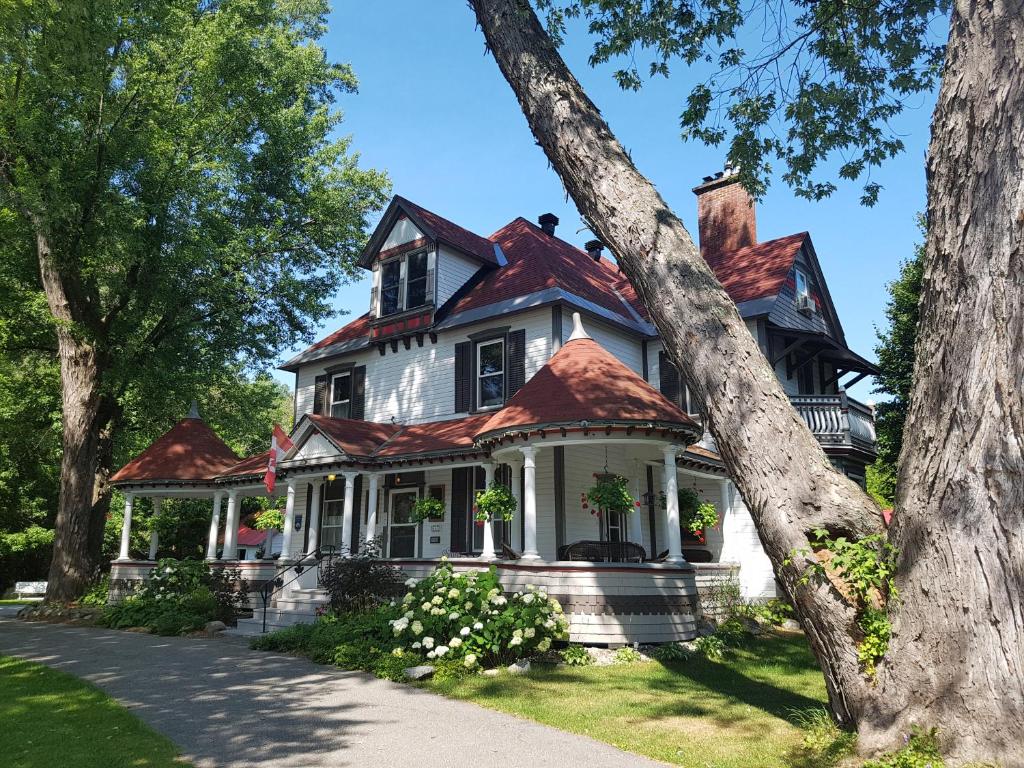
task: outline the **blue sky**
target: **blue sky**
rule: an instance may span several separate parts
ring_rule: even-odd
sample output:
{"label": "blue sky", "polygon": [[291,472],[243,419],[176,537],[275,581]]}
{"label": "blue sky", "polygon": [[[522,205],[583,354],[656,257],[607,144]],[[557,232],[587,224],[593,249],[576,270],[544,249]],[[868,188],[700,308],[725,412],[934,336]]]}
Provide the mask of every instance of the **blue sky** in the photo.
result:
{"label": "blue sky", "polygon": [[[363,165],[388,171],[395,191],[485,236],[520,214],[531,220],[549,210],[560,217],[559,235],[579,245],[589,239],[580,217],[528,129],[516,100],[491,57],[484,54],[483,38],[466,3],[395,0],[385,3],[336,2],[324,43],[331,60],[351,63],[360,81],[360,93],[343,97],[338,104],[346,115],[341,131],[352,134]],[[798,199],[781,181],[772,185],[757,211],[759,239],[764,240],[803,230],[810,231],[851,348],[872,359],[876,324],[882,324],[886,286],[919,237],[914,218],[925,205],[924,161],[933,99],[921,96],[896,126],[908,149],[871,177],[885,187],[874,209],[859,205],[860,183],[842,183],[832,198],[814,203]],[[681,64],[670,79],[654,79],[639,93],[621,91],[611,78],[612,66],[593,69],[585,63],[590,44],[585,34],[573,34],[562,53],[642,172],[651,179],[691,232],[696,234],[696,206],[691,190],[703,176],[722,169],[724,150],[681,141],[677,119],[692,81]],[[338,287],[335,308],[357,315],[365,311],[370,291],[365,282]],[[861,400],[874,399],[867,380],[850,391]],[[337,316],[323,324],[321,336],[348,321]],[[281,380],[292,386],[292,374],[281,374]]]}

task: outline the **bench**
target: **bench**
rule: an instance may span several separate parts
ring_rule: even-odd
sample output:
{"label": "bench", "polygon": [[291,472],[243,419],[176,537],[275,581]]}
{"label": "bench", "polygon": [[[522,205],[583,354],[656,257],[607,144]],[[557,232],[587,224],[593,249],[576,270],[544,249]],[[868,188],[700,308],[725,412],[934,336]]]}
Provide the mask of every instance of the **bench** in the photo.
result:
{"label": "bench", "polygon": [[34,582],[16,582],[15,587],[15,592],[18,599],[22,599],[26,597],[42,599],[46,592],[47,586],[47,582],[43,581],[38,581]]}

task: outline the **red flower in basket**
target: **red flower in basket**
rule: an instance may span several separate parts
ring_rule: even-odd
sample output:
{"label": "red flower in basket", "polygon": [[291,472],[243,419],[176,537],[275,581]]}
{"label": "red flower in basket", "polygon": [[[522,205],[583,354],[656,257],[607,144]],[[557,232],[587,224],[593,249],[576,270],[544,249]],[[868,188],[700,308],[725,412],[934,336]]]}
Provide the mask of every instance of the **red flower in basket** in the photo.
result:
{"label": "red flower in basket", "polygon": [[641,502],[638,500],[636,500],[635,503],[635,507],[640,508],[641,506]]}
{"label": "red flower in basket", "polygon": [[485,525],[485,521],[481,520],[476,520],[474,524],[478,527],[482,527]]}

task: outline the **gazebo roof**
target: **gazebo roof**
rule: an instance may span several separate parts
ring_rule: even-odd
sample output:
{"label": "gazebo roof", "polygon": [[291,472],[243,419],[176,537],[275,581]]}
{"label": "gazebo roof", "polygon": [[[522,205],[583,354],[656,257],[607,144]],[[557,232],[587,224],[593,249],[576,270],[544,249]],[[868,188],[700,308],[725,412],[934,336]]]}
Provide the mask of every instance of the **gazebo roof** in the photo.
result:
{"label": "gazebo roof", "polygon": [[562,347],[519,391],[502,409],[494,414],[481,429],[478,438],[532,427],[574,425],[584,422],[595,424],[633,423],[677,427],[697,437],[700,431],[699,425],[640,376],[608,352],[584,332],[577,312],[574,316],[575,327],[572,336]]}
{"label": "gazebo roof", "polygon": [[181,420],[111,477],[111,483],[122,483],[168,481],[204,481],[221,474],[241,460],[197,414]]}

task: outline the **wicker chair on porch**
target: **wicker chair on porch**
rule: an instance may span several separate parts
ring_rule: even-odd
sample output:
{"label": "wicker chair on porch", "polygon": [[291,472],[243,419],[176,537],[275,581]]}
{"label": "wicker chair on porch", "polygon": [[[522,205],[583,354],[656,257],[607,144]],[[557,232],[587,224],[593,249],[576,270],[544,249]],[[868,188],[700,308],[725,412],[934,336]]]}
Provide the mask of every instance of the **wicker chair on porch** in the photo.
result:
{"label": "wicker chair on porch", "polygon": [[640,545],[630,542],[614,542],[590,540],[584,540],[562,546],[558,551],[559,560],[598,562],[643,562],[648,558],[645,549]]}

